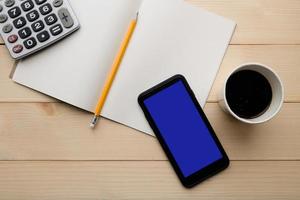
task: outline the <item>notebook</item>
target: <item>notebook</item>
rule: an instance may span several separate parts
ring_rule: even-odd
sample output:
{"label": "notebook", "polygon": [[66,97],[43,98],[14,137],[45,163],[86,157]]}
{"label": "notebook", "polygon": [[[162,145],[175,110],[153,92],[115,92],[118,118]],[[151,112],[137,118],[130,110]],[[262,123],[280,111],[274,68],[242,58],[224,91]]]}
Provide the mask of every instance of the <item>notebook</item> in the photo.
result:
{"label": "notebook", "polygon": [[102,116],[148,134],[154,135],[137,103],[137,98],[139,94],[162,81],[176,74],[183,74],[189,82],[202,106],[204,106],[217,73],[235,28],[234,22],[191,5],[181,0],[84,0],[72,0],[72,5],[76,12],[82,28],[70,37],[40,53],[19,62],[12,77],[13,81],[90,112],[94,111],[107,75],[131,19],[135,18],[137,10],[139,14],[138,22],[102,112]]}

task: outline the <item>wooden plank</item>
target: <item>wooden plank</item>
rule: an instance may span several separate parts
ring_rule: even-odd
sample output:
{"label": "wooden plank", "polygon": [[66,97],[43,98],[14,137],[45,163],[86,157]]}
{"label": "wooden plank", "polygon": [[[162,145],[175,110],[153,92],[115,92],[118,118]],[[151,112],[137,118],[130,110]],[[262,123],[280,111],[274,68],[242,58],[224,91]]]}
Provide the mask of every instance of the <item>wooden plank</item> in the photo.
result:
{"label": "wooden plank", "polygon": [[[129,128],[110,121],[102,119],[97,129],[93,130],[89,129],[88,124],[92,115],[64,104],[56,103],[18,103],[0,103],[0,160],[164,160],[166,159],[156,139]],[[285,105],[281,113],[273,120],[265,124],[253,126],[242,124],[221,111],[218,105],[214,103],[210,103],[206,106],[205,110],[216,132],[232,160],[291,160],[300,159],[300,136],[299,132],[300,128],[300,103],[295,104],[291,103]]]}
{"label": "wooden plank", "polygon": [[0,162],[0,189],[1,199],[10,200],[18,199],[27,200],[88,199],[157,199],[185,199],[226,200],[281,199],[298,200],[300,197],[299,186],[300,188],[300,161],[289,161],[251,162],[241,161],[232,162],[230,168],[216,176],[206,181],[192,189],[184,189],[180,184],[175,174],[167,161],[145,162],[110,162]]}
{"label": "wooden plank", "polygon": [[186,0],[193,4],[202,8],[206,9],[215,13],[233,20],[237,23],[237,28],[231,43],[234,44],[300,44],[300,1],[296,0],[245,0],[241,1],[237,0]]}
{"label": "wooden plank", "polygon": [[[229,48],[219,72],[209,98],[208,102],[216,102],[218,98],[218,94],[222,87],[226,76],[237,66],[246,62],[258,62],[266,64],[274,68],[279,74],[284,82],[286,95],[285,100],[288,102],[300,102],[300,86],[298,78],[300,75],[300,58],[300,45],[278,45],[274,46],[256,45],[231,45]],[[9,74],[14,63],[12,59],[10,58],[6,49],[0,46],[0,53],[1,57],[0,64],[0,92],[0,102],[55,102],[56,100],[28,89],[12,82],[8,77]]]}
{"label": "wooden plank", "polygon": [[[299,24],[300,14],[300,2],[296,0],[245,0],[241,1],[237,0],[217,0],[213,1],[209,0],[186,0],[195,5],[220,15],[234,20],[238,25],[231,44],[300,44],[300,28]],[[4,43],[0,38],[0,44]]]}

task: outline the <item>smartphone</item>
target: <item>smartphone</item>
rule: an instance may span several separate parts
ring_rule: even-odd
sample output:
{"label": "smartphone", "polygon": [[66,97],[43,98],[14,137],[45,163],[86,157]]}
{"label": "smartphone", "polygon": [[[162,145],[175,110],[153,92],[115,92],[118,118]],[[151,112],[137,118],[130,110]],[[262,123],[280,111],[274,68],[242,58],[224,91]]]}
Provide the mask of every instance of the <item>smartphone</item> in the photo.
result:
{"label": "smartphone", "polygon": [[185,187],[190,188],[194,186],[202,181],[223,170],[229,166],[229,159],[203,111],[190,87],[186,79],[181,75],[176,75],[143,93],[138,97],[138,101],[143,111],[146,118],[158,139],[161,145],[181,182]]}

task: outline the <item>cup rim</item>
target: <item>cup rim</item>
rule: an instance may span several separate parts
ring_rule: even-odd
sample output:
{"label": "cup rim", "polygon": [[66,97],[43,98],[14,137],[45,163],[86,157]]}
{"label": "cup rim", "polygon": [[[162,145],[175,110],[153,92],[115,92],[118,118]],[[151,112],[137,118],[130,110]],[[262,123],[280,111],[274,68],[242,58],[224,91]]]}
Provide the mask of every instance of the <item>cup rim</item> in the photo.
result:
{"label": "cup rim", "polygon": [[[270,120],[276,116],[278,114],[282,107],[284,102],[284,90],[283,83],[280,78],[279,76],[273,69],[266,65],[261,63],[254,62],[251,62],[247,63],[241,64],[229,73],[225,80],[225,84],[223,86],[223,95],[224,102],[226,106],[228,111],[232,116],[241,121],[245,123],[252,124],[259,124],[264,123]],[[233,112],[228,103],[226,96],[226,88],[229,78],[236,72],[240,69],[251,65],[255,65],[266,69],[272,73],[279,82],[282,95],[280,102],[274,113],[267,118],[259,121],[252,121],[252,120],[240,117],[236,114]]]}

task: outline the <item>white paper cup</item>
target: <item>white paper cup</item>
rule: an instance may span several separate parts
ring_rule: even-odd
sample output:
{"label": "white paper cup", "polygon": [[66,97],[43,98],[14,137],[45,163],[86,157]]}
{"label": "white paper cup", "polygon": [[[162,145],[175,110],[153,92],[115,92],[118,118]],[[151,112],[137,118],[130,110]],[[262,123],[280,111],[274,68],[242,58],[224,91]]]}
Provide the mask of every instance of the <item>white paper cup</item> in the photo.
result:
{"label": "white paper cup", "polygon": [[[284,98],[284,90],[282,82],[277,74],[269,67],[265,65],[258,63],[247,63],[241,65],[231,72],[227,78],[226,78],[224,86],[221,91],[219,98],[219,104],[224,111],[232,115],[233,117],[242,122],[250,124],[257,124],[266,122],[273,118],[280,110],[283,104]],[[239,116],[232,111],[228,104],[226,96],[226,86],[229,78],[235,73],[244,70],[250,70],[255,71],[263,75],[269,82],[271,86],[272,90],[272,100],[270,105],[268,109],[261,115],[255,118],[249,119],[239,117]]]}

